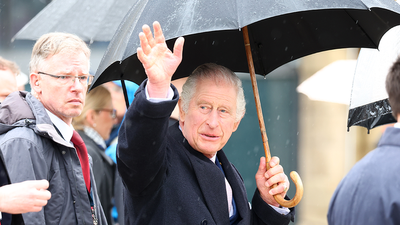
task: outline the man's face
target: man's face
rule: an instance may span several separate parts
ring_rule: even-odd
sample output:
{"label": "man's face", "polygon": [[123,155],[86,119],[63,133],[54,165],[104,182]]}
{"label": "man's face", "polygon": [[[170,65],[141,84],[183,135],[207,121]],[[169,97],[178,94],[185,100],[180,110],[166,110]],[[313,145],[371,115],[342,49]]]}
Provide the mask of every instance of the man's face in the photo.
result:
{"label": "man's face", "polygon": [[[76,79],[66,84],[60,84],[56,78],[42,74],[37,77],[38,81],[35,81],[34,87],[39,99],[47,110],[51,112],[68,124],[71,124],[72,118],[81,114],[85,102],[85,98],[87,90],[87,86],[85,86]],[[42,72],[55,75],[71,75],[76,76],[89,75],[88,59],[83,52],[69,52],[61,51],[61,52],[46,59],[42,71],[35,71],[38,72]]]}
{"label": "man's face", "polygon": [[14,75],[11,70],[7,69],[5,70],[0,70],[0,102],[1,102],[11,93],[18,90],[16,78]]}
{"label": "man's face", "polygon": [[183,133],[183,134],[193,148],[202,153],[207,157],[210,158],[225,145],[234,131],[236,130],[241,120],[236,121],[236,98],[237,94],[234,87],[230,84],[220,82],[217,84],[212,80],[203,80],[198,83],[196,91],[189,105],[188,113],[184,113],[181,109],[181,101],[179,105],[180,109],[180,123]]}

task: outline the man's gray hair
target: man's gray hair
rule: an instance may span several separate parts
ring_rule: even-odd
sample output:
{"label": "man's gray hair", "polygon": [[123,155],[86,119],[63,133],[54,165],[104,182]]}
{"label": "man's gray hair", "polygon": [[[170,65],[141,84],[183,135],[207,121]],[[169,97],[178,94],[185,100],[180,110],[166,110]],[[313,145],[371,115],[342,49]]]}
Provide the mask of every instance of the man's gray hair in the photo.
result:
{"label": "man's gray hair", "polygon": [[217,82],[222,81],[232,84],[236,89],[237,96],[237,100],[236,105],[237,105],[236,112],[236,121],[238,121],[244,116],[245,112],[245,107],[246,103],[242,86],[242,83],[239,77],[233,72],[229,69],[223,66],[212,63],[206,63],[196,68],[188,78],[182,88],[181,98],[182,104],[182,109],[186,114],[189,108],[189,104],[193,97],[195,93],[198,82],[205,79],[212,79]]}

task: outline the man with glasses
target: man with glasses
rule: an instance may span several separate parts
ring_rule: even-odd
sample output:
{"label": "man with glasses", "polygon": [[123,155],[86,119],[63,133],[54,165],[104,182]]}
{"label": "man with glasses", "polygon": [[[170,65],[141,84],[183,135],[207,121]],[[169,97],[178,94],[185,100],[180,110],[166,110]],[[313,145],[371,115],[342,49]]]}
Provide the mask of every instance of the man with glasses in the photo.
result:
{"label": "man with glasses", "polygon": [[28,180],[38,180],[45,179],[49,181],[49,189],[52,197],[42,211],[22,214],[25,224],[106,224],[104,213],[99,200],[86,147],[80,137],[71,125],[73,117],[80,115],[84,106],[87,89],[94,77],[89,74],[89,68],[90,50],[81,39],[74,35],[63,33],[50,33],[42,36],[36,43],[33,48],[30,64],[30,77],[31,93],[23,92],[15,92],[2,102],[0,110],[0,149],[4,156],[4,160],[12,183]]}

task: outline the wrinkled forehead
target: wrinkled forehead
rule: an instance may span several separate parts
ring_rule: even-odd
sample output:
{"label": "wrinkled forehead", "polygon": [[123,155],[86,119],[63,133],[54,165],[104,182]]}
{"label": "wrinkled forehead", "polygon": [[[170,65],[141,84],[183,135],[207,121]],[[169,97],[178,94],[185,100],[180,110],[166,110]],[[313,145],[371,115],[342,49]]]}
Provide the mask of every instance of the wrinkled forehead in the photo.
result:
{"label": "wrinkled forehead", "polygon": [[39,70],[56,70],[61,73],[68,74],[74,71],[74,70],[78,70],[82,74],[88,75],[89,73],[90,62],[86,55],[81,51],[73,51],[69,49],[62,50],[58,53],[51,55],[44,60],[39,66]]}

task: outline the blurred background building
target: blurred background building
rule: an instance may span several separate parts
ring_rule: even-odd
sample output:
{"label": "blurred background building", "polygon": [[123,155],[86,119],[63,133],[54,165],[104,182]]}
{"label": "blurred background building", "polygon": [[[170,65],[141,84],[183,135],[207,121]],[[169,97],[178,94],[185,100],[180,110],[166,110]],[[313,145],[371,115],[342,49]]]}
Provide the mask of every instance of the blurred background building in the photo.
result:
{"label": "blurred background building", "polygon": [[[330,199],[337,185],[343,177],[356,162],[375,147],[385,127],[379,127],[371,130],[369,135],[365,128],[353,127],[347,132],[348,105],[311,100],[306,96],[296,92],[296,87],[306,79],[327,65],[337,60],[346,59],[357,59],[359,49],[340,49],[323,52],[308,56],[282,66],[265,77],[257,76],[260,95],[268,137],[272,155],[279,156],[287,174],[294,169],[300,174],[304,185],[304,195],[301,203],[297,206],[296,225],[323,225],[328,223],[326,217]],[[248,191],[248,197],[251,199],[256,187],[254,177],[258,167],[259,159],[264,153],[250,80],[248,74],[239,74],[243,82],[247,104],[247,112],[238,129],[233,135],[225,148],[228,156],[242,174]],[[31,19],[52,0],[0,0],[0,55],[5,58],[17,62],[22,72],[29,75],[29,69],[28,65],[34,41],[17,40],[11,42],[12,37]],[[104,52],[108,46],[108,42],[92,42],[90,46],[92,52],[91,61],[91,71],[96,71]],[[293,196],[295,192],[293,182],[288,196]],[[30,90],[28,82],[25,90]]]}

